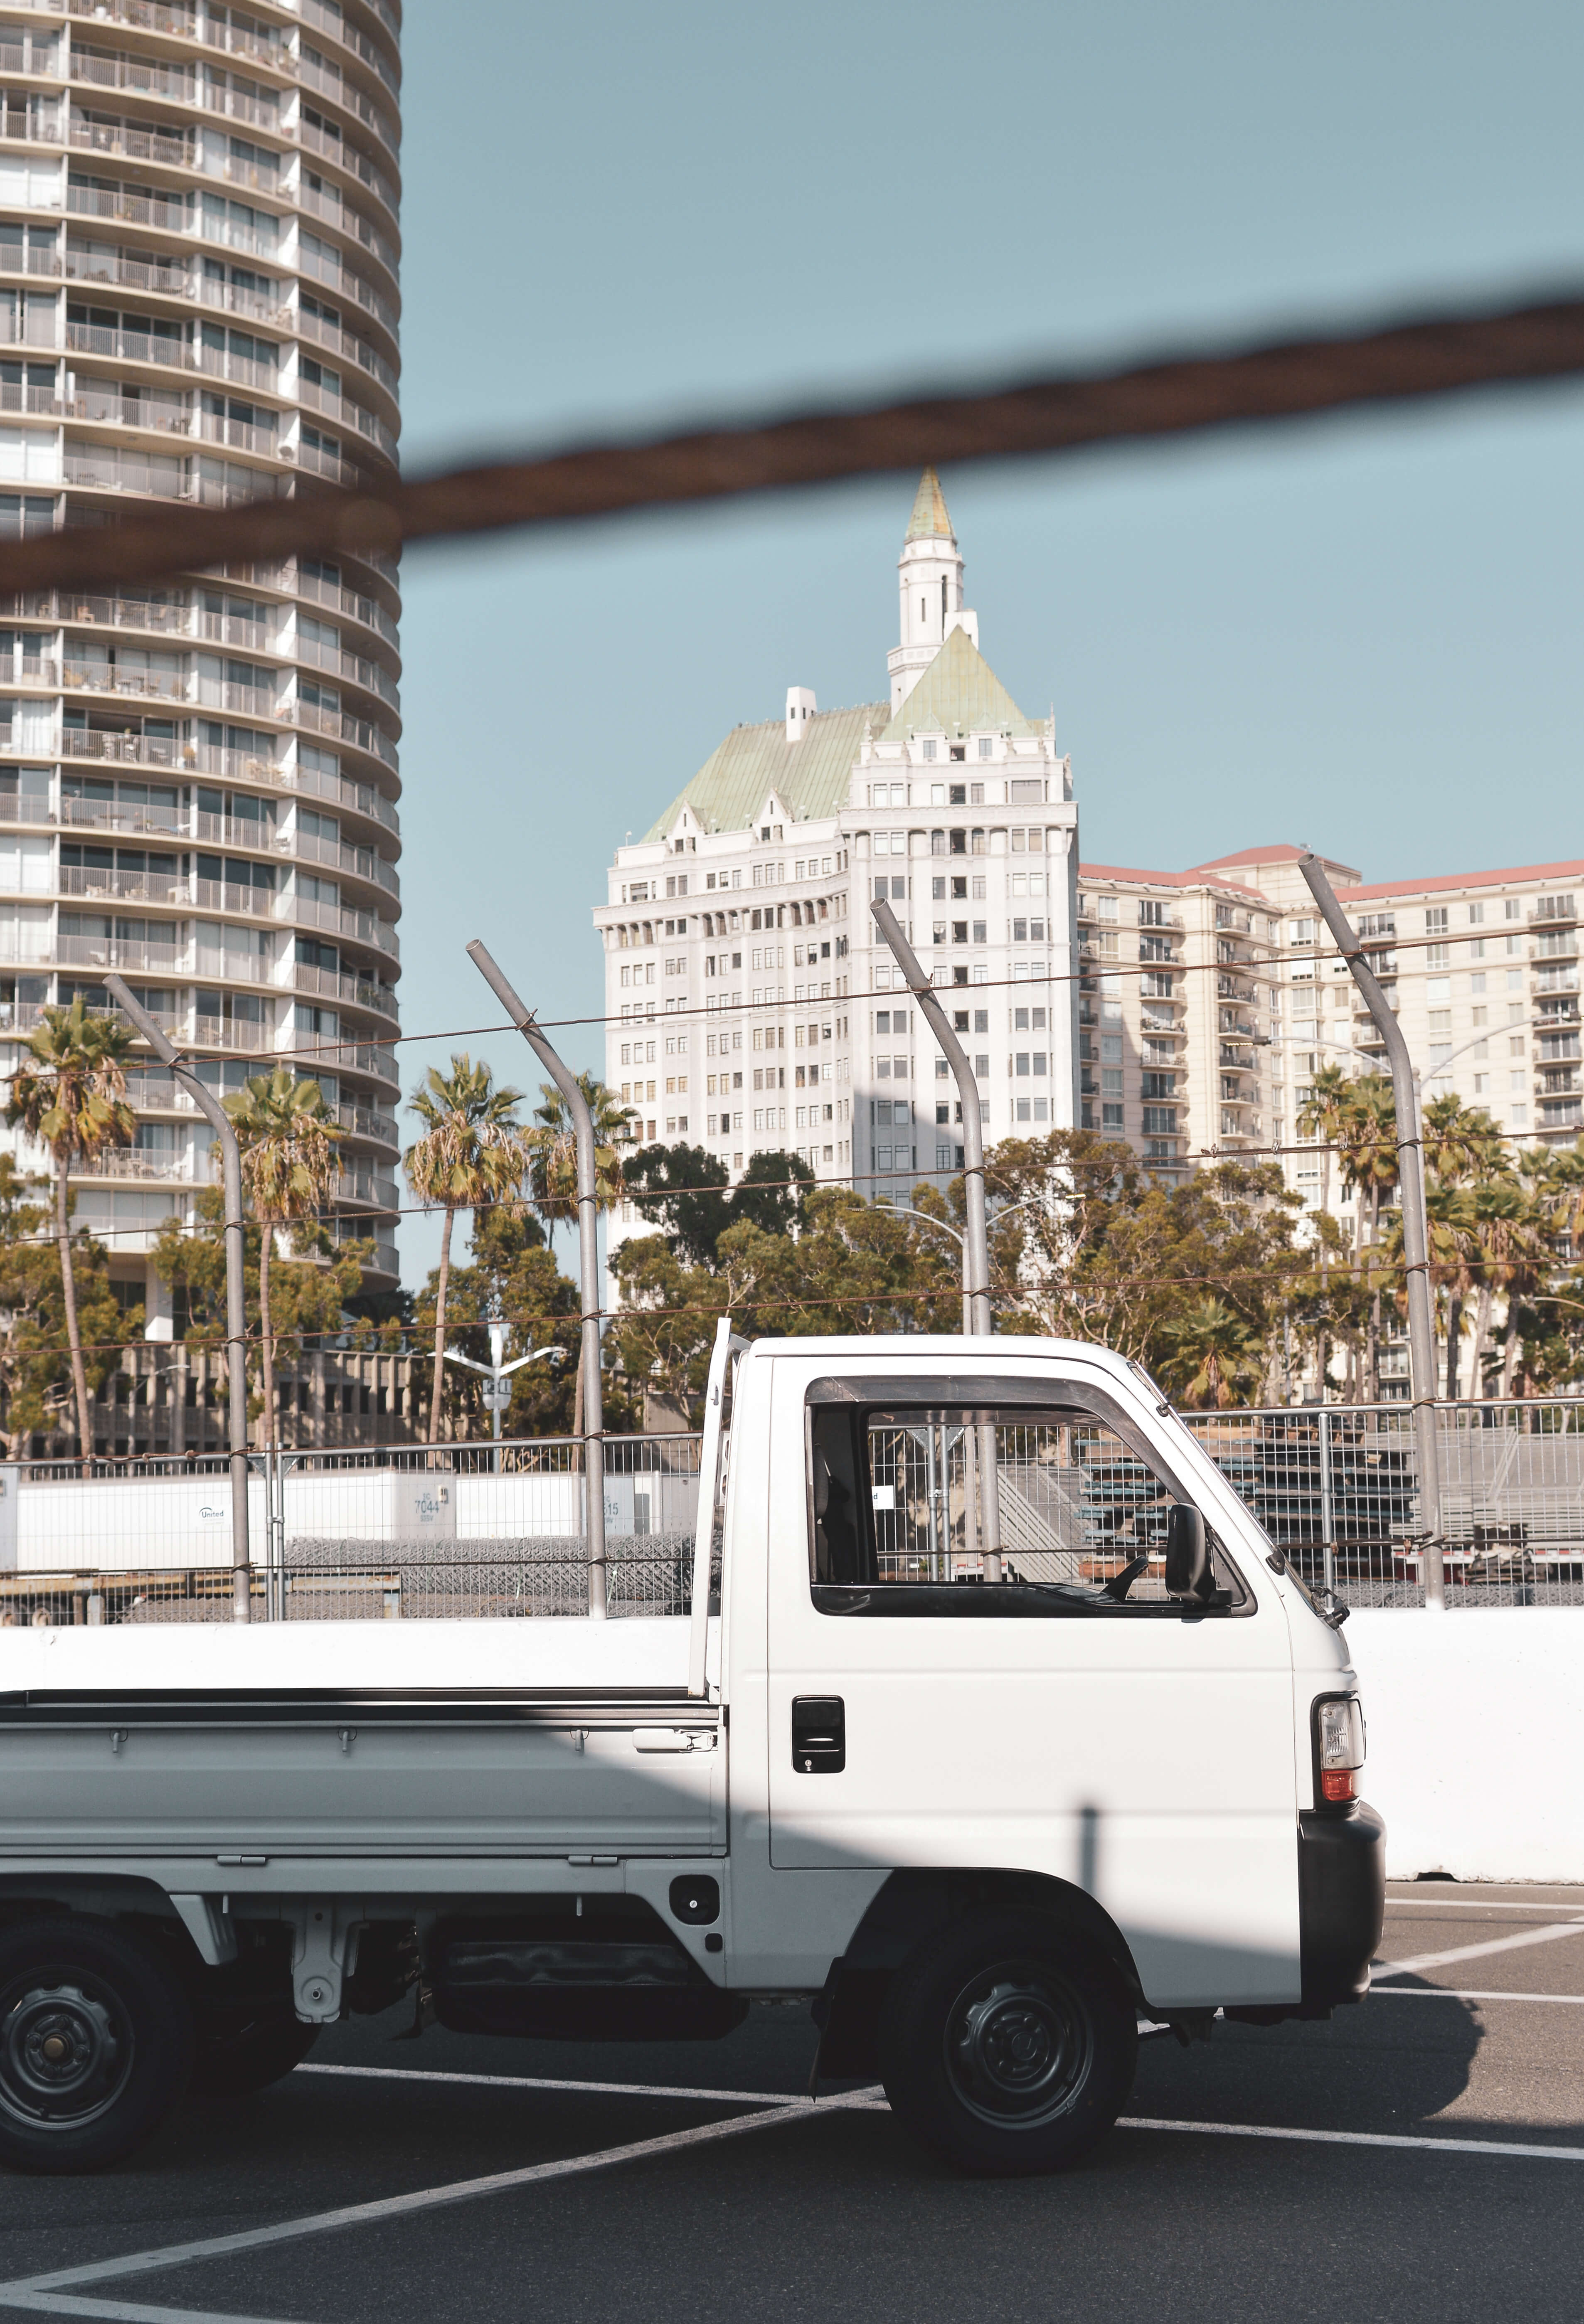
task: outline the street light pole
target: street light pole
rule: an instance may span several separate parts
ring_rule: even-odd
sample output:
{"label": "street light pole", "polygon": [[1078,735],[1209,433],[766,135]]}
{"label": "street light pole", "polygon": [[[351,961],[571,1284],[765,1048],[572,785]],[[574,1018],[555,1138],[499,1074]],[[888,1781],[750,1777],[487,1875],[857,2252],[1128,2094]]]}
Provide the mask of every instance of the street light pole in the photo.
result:
{"label": "street light pole", "polygon": [[502,1415],[509,1404],[511,1392],[504,1384],[512,1372],[542,1357],[559,1361],[566,1351],[557,1344],[531,1351],[508,1363],[502,1362],[508,1327],[497,1310],[486,1320],[492,1360],[486,1364],[448,1349],[444,1351],[444,1359],[482,1374],[487,1382],[483,1397],[492,1417],[493,1441],[498,1446],[502,1436]]}
{"label": "street light pole", "polygon": [[1416,1078],[1403,1032],[1322,865],[1312,852],[1302,854],[1298,865],[1357,983],[1387,1053],[1394,1089],[1409,1328],[1413,1420],[1419,1480],[1427,1608],[1443,1609],[1445,1602],[1436,1421],[1434,1333],[1431,1301],[1423,1148]]}
{"label": "street light pole", "polygon": [[887,901],[878,898],[871,902],[871,913],[953,1069],[960,1093],[963,1127],[965,1234],[963,1247],[963,1334],[989,1335],[992,1330],[990,1296],[987,1218],[981,1124],[978,1087],[968,1060],[929,982]]}
{"label": "street light pole", "polygon": [[[982,1132],[978,1086],[966,1056],[930,983],[887,901],[875,898],[870,911],[953,1069],[960,1093],[963,1131],[964,1202],[962,1325],[965,1336],[989,1336],[992,1332]],[[981,1419],[975,1429],[980,1475],[981,1541],[985,1582],[999,1582],[1002,1578],[997,1431],[993,1419]]]}
{"label": "street light pole", "polygon": [[595,1139],[592,1112],[582,1089],[481,941],[474,940],[465,949],[517,1028],[548,1072],[572,1118],[576,1139],[579,1236],[589,1605],[590,1618],[605,1619],[607,1606],[597,1216],[598,1205]]}
{"label": "street light pole", "polygon": [[251,1618],[251,1572],[245,1324],[244,1227],[239,1146],[234,1126],[219,1101],[205,1086],[155,1020],[134,997],[121,978],[112,973],[105,980],[111,997],[144,1040],[186,1089],[216,1131],[221,1148],[226,1276],[229,1443],[233,1551],[233,1618],[245,1624]]}

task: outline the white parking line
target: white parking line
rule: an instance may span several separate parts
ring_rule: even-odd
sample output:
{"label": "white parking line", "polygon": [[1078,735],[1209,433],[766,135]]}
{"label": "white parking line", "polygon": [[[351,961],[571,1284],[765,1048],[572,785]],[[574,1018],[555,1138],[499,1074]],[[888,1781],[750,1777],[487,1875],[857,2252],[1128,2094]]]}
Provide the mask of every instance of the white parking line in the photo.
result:
{"label": "white parking line", "polygon": [[1227,2124],[1202,2121],[1119,2117],[1117,2127],[1147,2131],[1377,2148],[1426,2150],[1453,2153],[1584,2163],[1584,2147],[1555,2146],[1504,2142]]}
{"label": "white parking line", "polygon": [[276,2324],[276,2319],[263,2319],[193,2309],[140,2304],[41,2292],[32,2294],[0,2297],[0,2306],[23,2310],[84,2319],[108,2319],[108,2324]]}
{"label": "white parking line", "polygon": [[1460,1989],[1433,1987],[1407,1987],[1382,1985],[1370,1987],[1371,1994],[1385,1997],[1426,1997],[1480,2002],[1497,2001],[1584,2006],[1584,1996],[1561,1995],[1510,1989]]}
{"label": "white parking line", "polygon": [[[755,2104],[759,2112],[595,2152],[316,2213],[269,2226],[179,2244],[0,2282],[0,2308],[121,2324],[276,2324],[273,2320],[183,2307],[150,2305],[87,2297],[74,2288],[216,2259],[337,2229],[356,2227],[718,2142],[751,2131],[844,2110],[888,2110],[884,2098],[874,2086],[828,2099],[782,2101],[764,2093],[737,2093],[737,2102]],[[1577,2163],[1584,2163],[1584,2147],[1145,2117],[1119,2117],[1118,2128],[1145,2132]],[[444,2080],[597,2093],[655,2094],[660,2086],[594,2084],[520,2078],[447,2075],[410,2069],[325,2069],[405,2080]],[[1501,1996],[1489,1997],[1582,2000],[1584,1997]],[[720,2098],[720,2091],[668,2091],[664,2094]]]}
{"label": "white parking line", "polygon": [[1415,1973],[1434,1966],[1552,1941],[1584,1933],[1584,1917],[1486,1941],[1419,1955],[1405,1960],[1377,1963],[1382,1974],[1392,1976]]}
{"label": "white parking line", "polygon": [[293,2070],[297,2073],[431,2082],[610,2096],[645,2097],[781,2107],[789,2103],[788,2092],[768,2093],[699,2088],[493,2075],[432,2070],[304,2062]]}
{"label": "white parking line", "polygon": [[1455,1899],[1452,1894],[1432,1896],[1398,1897],[1388,1894],[1385,1901],[1388,1910],[1400,1907],[1435,1910],[1454,1914],[1469,1912],[1506,1912],[1532,1915],[1570,1910],[1570,1899],[1553,1896],[1544,1897],[1531,1903]]}
{"label": "white parking line", "polygon": [[21,2304],[14,2296],[57,2291],[223,2256],[345,2227],[356,2227],[722,2140],[783,2122],[875,2103],[870,2089],[817,2102],[806,2098],[768,2107],[756,2113],[602,2150],[308,2215],[277,2224],[149,2250],[0,2283],[0,2305]]}

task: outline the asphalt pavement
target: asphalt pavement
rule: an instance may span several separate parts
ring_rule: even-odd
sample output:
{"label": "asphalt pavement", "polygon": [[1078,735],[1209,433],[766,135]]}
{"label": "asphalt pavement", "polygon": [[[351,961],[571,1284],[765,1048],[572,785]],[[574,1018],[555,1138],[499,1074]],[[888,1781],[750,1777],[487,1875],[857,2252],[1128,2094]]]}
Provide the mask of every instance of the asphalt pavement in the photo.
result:
{"label": "asphalt pavement", "polygon": [[738,2324],[741,2319],[1073,2319],[1073,2324],[1269,2324],[1273,2318],[1347,2324],[1577,2319],[1584,2301],[1584,1888],[1394,1884],[1375,1992],[1324,2025],[1218,2026],[1207,2045],[1147,2041],[1124,2122],[1084,2168],[1060,2178],[1009,2182],[962,2181],[913,2146],[873,2091],[806,2098],[815,2034],[805,2010],[766,2006],[719,2044],[638,2046],[508,2042],[431,2031],[402,2041],[409,2012],[334,2027],[286,2081],[226,2113],[185,2112],[144,2152],[105,2176],[83,2180],[0,2179],[0,2310],[125,2319],[125,2324],[511,2324],[547,2316],[558,2324]]}

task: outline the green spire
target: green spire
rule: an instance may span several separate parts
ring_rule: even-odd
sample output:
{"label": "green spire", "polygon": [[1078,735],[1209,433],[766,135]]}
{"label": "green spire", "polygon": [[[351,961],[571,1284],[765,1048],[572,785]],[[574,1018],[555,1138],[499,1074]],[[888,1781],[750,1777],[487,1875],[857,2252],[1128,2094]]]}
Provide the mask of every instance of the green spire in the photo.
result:
{"label": "green spire", "polygon": [[955,543],[955,537],[937,475],[933,466],[926,466],[921,477],[905,540],[910,541],[917,539],[945,538]]}

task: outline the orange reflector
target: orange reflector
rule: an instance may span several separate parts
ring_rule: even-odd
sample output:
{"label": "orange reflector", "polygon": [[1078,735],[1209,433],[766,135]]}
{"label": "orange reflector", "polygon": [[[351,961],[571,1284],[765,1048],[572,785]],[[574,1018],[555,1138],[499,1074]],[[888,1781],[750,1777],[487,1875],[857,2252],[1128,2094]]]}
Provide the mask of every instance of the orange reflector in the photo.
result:
{"label": "orange reflector", "polygon": [[1322,1798],[1329,1803],[1345,1803],[1356,1798],[1356,1771],[1352,1769],[1328,1769],[1322,1770],[1321,1783]]}

